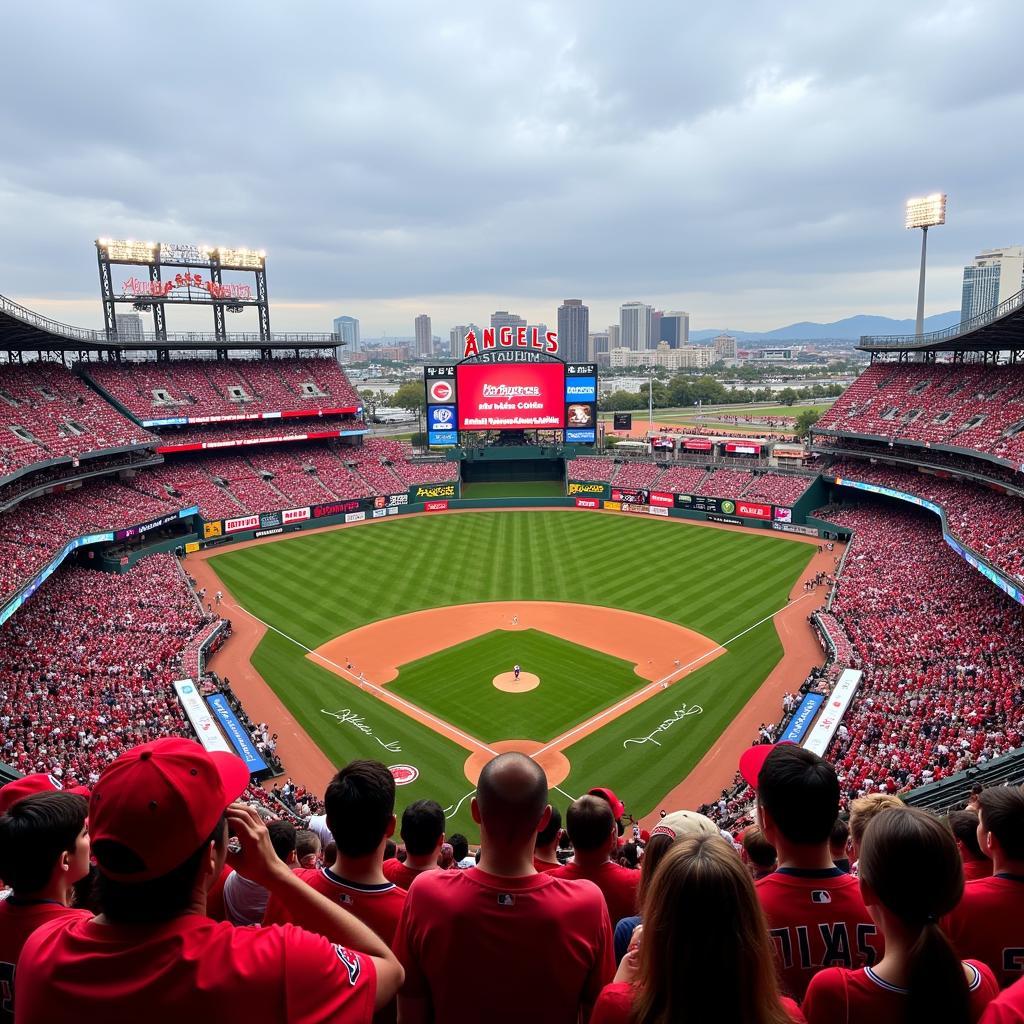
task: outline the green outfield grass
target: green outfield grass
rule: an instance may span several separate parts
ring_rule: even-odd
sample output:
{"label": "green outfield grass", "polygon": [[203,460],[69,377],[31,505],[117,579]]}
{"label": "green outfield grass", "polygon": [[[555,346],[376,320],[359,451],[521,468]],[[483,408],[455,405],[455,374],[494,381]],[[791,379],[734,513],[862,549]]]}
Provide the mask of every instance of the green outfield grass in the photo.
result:
{"label": "green outfield grass", "polygon": [[468,498],[517,497],[537,497],[564,496],[564,483],[556,480],[543,480],[527,481],[490,481],[463,483],[461,497]]}
{"label": "green outfield grass", "polygon": [[[360,756],[416,765],[420,779],[399,790],[399,805],[428,795],[453,811],[471,789],[462,772],[468,752],[306,657],[304,651],[370,622],[425,608],[497,600],[555,600],[617,607],[674,621],[727,645],[727,652],[672,687],[567,749],[573,771],[555,796],[560,804],[597,784],[617,789],[635,815],[646,813],[696,763],[782,655],[770,617],[786,604],[788,592],[815,548],[771,535],[741,534],[672,521],[555,511],[526,511],[407,517],[293,538],[216,555],[211,564],[244,607],[272,627],[253,656],[254,665],[320,747],[339,765]],[[491,657],[500,671],[527,657],[502,649],[503,636],[522,638],[526,633],[487,635],[480,651],[455,649],[404,667],[395,687],[445,719],[457,703],[463,728],[481,740],[545,737],[562,732],[638,684],[620,661],[605,658],[599,690],[568,693],[572,686],[541,684],[534,699],[507,711],[492,702],[502,695],[490,688],[476,712],[467,697],[445,689]],[[537,634],[538,676],[554,680],[598,655]],[[449,822],[449,830],[477,835],[465,800]],[[703,712],[677,720],[655,735],[654,728],[694,704]],[[447,670],[431,686],[438,662]]]}
{"label": "green outfield grass", "polygon": [[[528,630],[497,630],[402,667],[389,689],[487,743],[513,737],[548,741],[648,682],[634,673],[632,664],[532,629]],[[511,670],[515,664],[541,677],[541,686],[522,694],[499,691],[493,684],[494,676]]]}

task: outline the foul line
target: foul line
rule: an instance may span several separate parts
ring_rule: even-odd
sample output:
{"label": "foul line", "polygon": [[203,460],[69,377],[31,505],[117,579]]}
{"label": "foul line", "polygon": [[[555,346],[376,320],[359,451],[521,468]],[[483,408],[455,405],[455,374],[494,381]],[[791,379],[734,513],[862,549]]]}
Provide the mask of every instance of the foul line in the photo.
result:
{"label": "foul line", "polygon": [[727,646],[766,622],[770,621],[780,614],[808,597],[813,596],[812,591],[795,600],[789,600],[786,605],[743,630],[725,642],[714,647],[687,664],[681,666],[662,678],[654,681],[646,687],[631,694],[611,707],[607,708],[568,732],[556,738],[529,756],[535,757],[552,749],[563,750],[565,740],[590,727],[646,693],[661,687],[677,676],[688,671],[700,662],[721,651],[727,650]]}
{"label": "foul line", "polygon": [[476,789],[473,789],[460,799],[458,803],[454,805],[454,809],[450,806],[444,810],[445,815],[447,819],[454,817],[458,812],[465,800],[476,793]]}
{"label": "foul line", "polygon": [[375,692],[385,704],[397,703],[441,727],[460,736],[477,747],[495,756],[499,753],[483,742],[443,720],[439,719],[423,709],[392,692],[386,691],[381,687],[365,679],[361,678],[332,660],[319,654],[274,626],[266,622],[244,608],[225,601],[224,605],[237,609],[297,646],[311,656],[332,667],[337,673],[348,677],[361,688],[367,688]]}

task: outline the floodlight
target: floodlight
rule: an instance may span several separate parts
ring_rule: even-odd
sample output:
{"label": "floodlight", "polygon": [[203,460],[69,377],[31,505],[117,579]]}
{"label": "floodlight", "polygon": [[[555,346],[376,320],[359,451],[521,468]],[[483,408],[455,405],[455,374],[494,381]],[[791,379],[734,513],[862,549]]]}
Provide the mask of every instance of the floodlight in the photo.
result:
{"label": "floodlight", "polygon": [[945,224],[947,195],[943,193],[934,193],[924,197],[917,197],[909,199],[906,204],[906,212],[905,225],[906,229],[925,228]]}

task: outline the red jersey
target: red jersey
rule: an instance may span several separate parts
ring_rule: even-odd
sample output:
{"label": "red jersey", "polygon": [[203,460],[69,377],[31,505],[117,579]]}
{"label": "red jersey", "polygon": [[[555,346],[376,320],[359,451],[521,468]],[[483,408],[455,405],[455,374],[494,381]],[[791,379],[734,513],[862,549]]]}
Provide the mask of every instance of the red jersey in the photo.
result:
{"label": "red jersey", "polygon": [[[828,968],[818,973],[809,984],[802,1008],[809,1024],[833,1024],[838,1021],[854,1024],[905,1024],[907,1011],[905,1002],[907,990],[891,984],[877,976],[871,967],[855,971],[838,968]],[[976,961],[966,961],[969,970],[970,1020],[976,1022],[992,999],[999,993],[998,983],[988,966]]]}
{"label": "red jersey", "polygon": [[562,866],[556,862],[554,863],[546,861],[540,860],[535,856],[533,859],[534,868],[539,872],[548,872],[553,871]]}
{"label": "red jersey", "polygon": [[584,879],[594,882],[602,892],[605,898],[612,924],[637,913],[637,889],[640,873],[638,869],[630,869],[610,861],[605,862],[595,867],[583,868],[577,861],[573,861],[548,873],[555,877],[574,879]]}
{"label": "red jersey", "polygon": [[[343,879],[328,868],[318,869],[300,869],[295,872],[296,876],[317,891],[342,907],[369,927],[391,947],[394,936],[405,901],[406,892],[391,882],[379,885],[362,885]],[[295,919],[281,900],[272,893],[263,920],[263,925],[295,923]]]}
{"label": "red jersey", "polygon": [[991,861],[985,858],[979,860],[973,859],[963,861],[963,868],[965,881],[971,881],[980,878],[991,877],[993,872],[993,866]]}
{"label": "red jersey", "polygon": [[942,923],[961,957],[981,960],[993,970],[1001,987],[1008,987],[1021,977],[1024,969],[1024,876],[1002,873],[966,883],[961,901]]}
{"label": "red jersey", "polygon": [[401,996],[428,1000],[435,1021],[486,1021],[490,1024],[565,1024],[576,1021],[581,1006],[590,1006],[615,971],[610,922],[601,892],[590,883],[556,878],[552,872],[506,879],[472,868],[460,871],[427,872],[408,893],[394,948],[407,973]]}
{"label": "red jersey", "polygon": [[36,929],[45,923],[63,917],[88,918],[92,916],[88,911],[67,907],[60,903],[50,900],[21,900],[13,895],[0,902],[0,1022],[14,1021],[14,984],[15,966],[26,942]]}
{"label": "red jersey", "polygon": [[980,1020],[980,1024],[1024,1024],[1024,978],[1003,991],[990,1004]]}
{"label": "red jersey", "polygon": [[17,1024],[46,1024],[67,1019],[70,1006],[76,1018],[101,1020],[106,1024],[181,1024],[188,1021],[253,1021],[310,1024],[372,1021],[377,976],[371,959],[294,926],[237,928],[193,913],[154,925],[103,925],[90,918],[68,918],[40,927],[27,942],[18,968]]}
{"label": "red jersey", "polygon": [[823,968],[837,966],[852,968],[872,965],[881,958],[883,940],[865,907],[857,880],[839,869],[805,870],[784,868],[776,871],[754,883],[765,914],[778,959],[782,984],[787,994],[801,1001],[812,976]]}
{"label": "red jersey", "polygon": [[[634,986],[628,983],[611,983],[603,989],[590,1018],[589,1024],[631,1024],[634,1020],[633,1010]],[[787,997],[782,997],[780,1002],[793,1024],[806,1024],[805,1017],[795,1002]]]}
{"label": "red jersey", "polygon": [[440,870],[436,868],[430,868],[419,870],[408,868],[404,863],[394,859],[383,861],[382,870],[384,876],[400,888],[407,891],[415,878],[434,870]]}

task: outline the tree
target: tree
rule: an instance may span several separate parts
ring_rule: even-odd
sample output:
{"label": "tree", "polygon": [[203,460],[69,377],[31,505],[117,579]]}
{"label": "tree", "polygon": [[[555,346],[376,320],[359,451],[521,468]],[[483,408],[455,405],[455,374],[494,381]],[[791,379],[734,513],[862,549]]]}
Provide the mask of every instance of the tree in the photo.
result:
{"label": "tree", "polygon": [[425,404],[425,390],[422,381],[405,381],[391,397],[389,403],[391,407],[408,409],[421,414]]}
{"label": "tree", "polygon": [[778,394],[778,398],[784,405],[791,406],[797,401],[797,393],[792,387],[786,387]]}
{"label": "tree", "polygon": [[811,427],[819,421],[821,414],[815,409],[807,409],[800,411],[796,418],[795,430],[798,438],[806,438]]}

